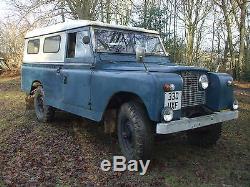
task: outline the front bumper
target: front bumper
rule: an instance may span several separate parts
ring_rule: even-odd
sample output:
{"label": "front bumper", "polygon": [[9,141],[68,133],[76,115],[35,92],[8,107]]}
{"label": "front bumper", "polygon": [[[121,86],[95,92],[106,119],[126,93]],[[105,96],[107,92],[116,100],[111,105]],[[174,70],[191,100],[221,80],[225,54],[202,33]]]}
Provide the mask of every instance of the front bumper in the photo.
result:
{"label": "front bumper", "polygon": [[216,112],[212,114],[198,117],[192,118],[182,118],[179,120],[173,121],[166,123],[158,123],[156,129],[156,133],[159,134],[168,134],[177,132],[184,131],[197,128],[206,126],[218,123],[235,119],[239,118],[238,117],[238,111],[224,111],[222,112]]}

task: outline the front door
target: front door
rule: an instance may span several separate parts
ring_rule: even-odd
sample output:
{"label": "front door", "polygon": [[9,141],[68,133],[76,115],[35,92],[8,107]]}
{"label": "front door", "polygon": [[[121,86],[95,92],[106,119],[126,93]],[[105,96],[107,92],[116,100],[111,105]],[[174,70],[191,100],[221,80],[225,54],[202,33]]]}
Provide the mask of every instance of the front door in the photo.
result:
{"label": "front door", "polygon": [[94,60],[91,43],[85,44],[83,42],[83,36],[90,36],[89,29],[81,30],[78,29],[67,33],[67,46],[65,63],[62,70],[63,96],[63,100],[64,108],[66,108],[71,112],[75,113],[79,115],[84,116],[84,110],[90,110],[90,85],[91,77],[92,73],[91,66]]}

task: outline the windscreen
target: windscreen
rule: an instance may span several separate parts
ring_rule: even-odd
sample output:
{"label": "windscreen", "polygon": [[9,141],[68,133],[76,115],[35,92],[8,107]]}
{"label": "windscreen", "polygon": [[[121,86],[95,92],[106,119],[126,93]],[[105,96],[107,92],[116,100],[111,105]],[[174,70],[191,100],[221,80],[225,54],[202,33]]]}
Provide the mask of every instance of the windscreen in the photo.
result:
{"label": "windscreen", "polygon": [[123,53],[135,53],[135,51],[136,47],[140,46],[145,48],[145,51],[146,55],[156,55],[165,56],[165,55],[162,44],[158,35],[152,35],[152,34],[136,32],[120,30],[95,29],[95,33],[96,47],[97,52],[102,52]]}

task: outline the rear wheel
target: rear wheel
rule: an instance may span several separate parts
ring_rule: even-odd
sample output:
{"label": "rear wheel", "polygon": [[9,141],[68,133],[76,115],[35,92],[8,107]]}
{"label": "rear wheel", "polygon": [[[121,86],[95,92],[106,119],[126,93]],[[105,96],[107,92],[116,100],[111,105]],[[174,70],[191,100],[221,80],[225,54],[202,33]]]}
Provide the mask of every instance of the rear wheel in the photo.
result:
{"label": "rear wheel", "polygon": [[34,99],[34,105],[36,116],[38,120],[38,121],[43,122],[47,122],[52,120],[54,116],[55,110],[53,107],[46,105],[45,106],[44,99],[44,92],[42,87],[40,86],[36,88]]}
{"label": "rear wheel", "polygon": [[122,153],[129,160],[135,159],[136,160],[143,159],[141,160],[146,160],[150,158],[153,143],[153,139],[152,124],[149,118],[144,106],[138,102],[131,101],[122,105],[119,112],[118,117],[118,128],[117,126],[118,134],[118,138]]}
{"label": "rear wheel", "polygon": [[221,129],[222,123],[218,123],[218,124],[211,125],[206,127],[199,128],[192,130],[188,131],[187,134],[188,140],[190,144],[202,147],[210,147],[216,144],[221,135]]}

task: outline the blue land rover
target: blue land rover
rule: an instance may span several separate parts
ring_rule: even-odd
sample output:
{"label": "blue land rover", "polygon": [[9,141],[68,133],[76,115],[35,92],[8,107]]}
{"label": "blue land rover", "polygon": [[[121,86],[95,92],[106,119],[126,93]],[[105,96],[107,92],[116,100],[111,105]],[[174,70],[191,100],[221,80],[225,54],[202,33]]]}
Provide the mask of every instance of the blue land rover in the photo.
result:
{"label": "blue land rover", "polygon": [[106,24],[99,22],[79,20],[59,24],[31,31],[26,34],[24,55],[22,67],[22,78],[21,87],[23,91],[27,93],[27,100],[33,100],[37,119],[41,122],[47,122],[53,119],[56,109],[62,110],[99,122],[103,122],[106,133],[117,133],[118,138],[122,153],[129,159],[148,159],[151,153],[155,134],[168,134],[182,131],[186,131],[188,141],[193,144],[201,146],[209,146],[214,145],[221,135],[221,122],[238,118],[238,103],[233,94],[232,77],[224,73],[215,73],[202,68],[176,65],[171,61],[166,52],[158,32],[139,28]]}

